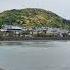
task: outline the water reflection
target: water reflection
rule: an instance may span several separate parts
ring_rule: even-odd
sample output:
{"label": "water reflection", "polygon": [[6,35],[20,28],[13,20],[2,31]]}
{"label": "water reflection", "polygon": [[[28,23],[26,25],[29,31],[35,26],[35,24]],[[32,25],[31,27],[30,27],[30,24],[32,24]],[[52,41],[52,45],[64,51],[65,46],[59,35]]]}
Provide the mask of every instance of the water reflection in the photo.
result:
{"label": "water reflection", "polygon": [[70,41],[50,41],[44,42],[38,41],[40,42],[1,42],[0,45],[0,65],[1,65],[7,69],[5,70],[70,70]]}
{"label": "water reflection", "polygon": [[26,42],[27,41],[20,41],[22,42],[18,41],[7,42],[9,41],[5,42],[7,41],[3,42],[0,42],[0,46],[10,46],[8,47],[12,46],[16,46],[27,47],[46,47],[44,48],[53,47],[59,47],[57,46],[62,47],[63,44],[65,46],[70,45],[70,42],[68,41],[49,41],[51,42],[47,41],[32,41],[34,42],[30,41]]}

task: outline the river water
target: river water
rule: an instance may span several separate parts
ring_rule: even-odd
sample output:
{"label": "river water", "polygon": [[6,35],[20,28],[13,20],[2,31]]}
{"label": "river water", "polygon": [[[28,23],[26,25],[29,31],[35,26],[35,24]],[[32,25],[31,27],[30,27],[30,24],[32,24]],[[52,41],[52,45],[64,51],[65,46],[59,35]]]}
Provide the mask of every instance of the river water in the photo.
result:
{"label": "river water", "polygon": [[70,70],[70,41],[48,41],[44,42],[43,40],[43,42],[37,41],[33,42],[29,41],[31,42],[1,42],[0,45],[0,68],[4,69],[5,70]]}

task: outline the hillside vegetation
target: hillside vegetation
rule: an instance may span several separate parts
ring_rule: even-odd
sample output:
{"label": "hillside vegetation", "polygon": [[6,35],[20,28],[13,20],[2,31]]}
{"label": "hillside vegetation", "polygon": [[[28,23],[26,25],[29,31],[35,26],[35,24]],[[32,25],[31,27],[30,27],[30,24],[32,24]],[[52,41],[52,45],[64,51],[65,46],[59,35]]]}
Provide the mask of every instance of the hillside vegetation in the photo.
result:
{"label": "hillside vegetation", "polygon": [[18,10],[12,9],[14,10],[8,10],[1,13],[0,14],[0,28],[1,28],[3,24],[7,24],[18,25],[29,28],[42,27],[42,26],[47,27],[45,26],[51,27],[62,28],[66,29],[70,29],[70,21],[62,18],[63,17],[61,17],[50,11],[45,10],[41,9],[31,8],[27,8],[25,9]]}

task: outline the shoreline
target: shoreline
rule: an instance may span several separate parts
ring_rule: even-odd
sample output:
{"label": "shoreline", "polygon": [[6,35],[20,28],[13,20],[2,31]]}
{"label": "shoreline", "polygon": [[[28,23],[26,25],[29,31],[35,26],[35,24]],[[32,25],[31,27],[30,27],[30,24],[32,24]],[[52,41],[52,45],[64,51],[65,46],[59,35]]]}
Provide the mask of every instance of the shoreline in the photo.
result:
{"label": "shoreline", "polygon": [[16,40],[12,41],[14,40],[9,41],[3,40],[5,41],[0,41],[1,44],[1,42],[4,43],[8,43],[6,42],[14,43],[18,42],[16,43],[23,42],[43,42],[54,41],[70,41],[70,40],[21,40],[23,41],[19,40],[21,41],[17,40],[19,41]]}
{"label": "shoreline", "polygon": [[26,38],[22,38],[16,37],[17,38],[9,37],[4,37],[6,38],[2,37],[4,38],[0,38],[0,44],[1,42],[4,43],[2,42],[6,43],[9,42],[14,43],[18,42],[16,43],[23,42],[42,42],[55,41],[70,41],[70,37],[42,37],[44,38],[40,37],[30,38],[31,37]]}

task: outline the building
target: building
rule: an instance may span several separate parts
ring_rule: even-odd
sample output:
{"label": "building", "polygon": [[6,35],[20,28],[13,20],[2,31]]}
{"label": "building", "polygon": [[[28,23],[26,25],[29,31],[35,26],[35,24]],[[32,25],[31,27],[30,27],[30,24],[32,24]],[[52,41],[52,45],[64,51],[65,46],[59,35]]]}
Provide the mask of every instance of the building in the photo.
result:
{"label": "building", "polygon": [[0,28],[1,33],[5,36],[9,36],[18,35],[22,33],[24,31],[22,27],[11,25],[3,25],[1,29]]}

